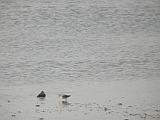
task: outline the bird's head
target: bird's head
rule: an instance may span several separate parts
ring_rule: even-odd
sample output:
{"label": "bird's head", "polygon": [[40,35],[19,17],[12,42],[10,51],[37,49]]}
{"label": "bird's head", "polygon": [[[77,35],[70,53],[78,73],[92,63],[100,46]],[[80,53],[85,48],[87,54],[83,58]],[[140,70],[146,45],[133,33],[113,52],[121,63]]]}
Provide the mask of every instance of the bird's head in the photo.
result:
{"label": "bird's head", "polygon": [[60,93],[58,98],[62,96],[61,95]]}

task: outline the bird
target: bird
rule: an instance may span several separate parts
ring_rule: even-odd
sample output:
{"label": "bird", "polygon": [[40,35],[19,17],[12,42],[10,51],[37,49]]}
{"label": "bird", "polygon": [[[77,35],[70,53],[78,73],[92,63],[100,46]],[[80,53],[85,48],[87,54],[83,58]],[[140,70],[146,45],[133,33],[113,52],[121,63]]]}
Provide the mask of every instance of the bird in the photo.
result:
{"label": "bird", "polygon": [[46,96],[47,95],[43,92],[45,91],[41,91],[41,92],[37,97],[45,98]]}
{"label": "bird", "polygon": [[66,102],[68,100],[66,99],[72,95],[60,94],[59,93],[59,97],[62,97],[60,98],[65,99]]}

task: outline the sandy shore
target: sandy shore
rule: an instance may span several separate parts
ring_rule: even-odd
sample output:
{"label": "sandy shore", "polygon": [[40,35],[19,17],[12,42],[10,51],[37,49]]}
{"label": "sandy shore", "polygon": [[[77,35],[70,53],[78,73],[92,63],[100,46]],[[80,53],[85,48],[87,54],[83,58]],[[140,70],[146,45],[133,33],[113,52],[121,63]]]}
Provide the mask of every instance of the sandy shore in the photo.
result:
{"label": "sandy shore", "polygon": [[[90,119],[95,120],[99,119],[126,120],[135,120],[139,119],[154,120],[160,120],[160,107],[159,100],[155,98],[157,95],[156,91],[157,89],[155,83],[155,89],[152,88],[153,82],[147,83],[148,90],[141,90],[137,85],[141,83],[137,82],[131,84],[124,82],[123,86],[118,84],[116,81],[112,83],[104,84],[96,83],[80,86],[76,89],[77,86],[71,87],[73,85],[69,85],[69,88],[63,88],[63,83],[62,85],[62,89],[58,87],[52,92],[51,91],[52,89],[50,85],[46,85],[45,91],[47,96],[46,98],[40,99],[36,97],[38,93],[43,86],[34,86],[33,84],[30,90],[28,85],[22,86],[11,86],[7,88],[0,89],[7,95],[1,99],[0,110],[0,115],[3,120],[16,119],[26,120],[30,119],[35,120],[48,120],[52,119],[67,120],[86,120]],[[68,102],[64,102],[60,99],[58,99],[58,93],[64,92],[65,89],[67,93],[71,93],[72,95],[68,100]],[[113,86],[117,87],[115,90]],[[139,90],[142,93],[138,93]],[[153,96],[152,92],[155,92]],[[85,92],[82,91],[84,88]],[[152,93],[152,98],[150,97]],[[28,91],[25,90],[28,89]],[[150,91],[150,93],[147,92]]]}

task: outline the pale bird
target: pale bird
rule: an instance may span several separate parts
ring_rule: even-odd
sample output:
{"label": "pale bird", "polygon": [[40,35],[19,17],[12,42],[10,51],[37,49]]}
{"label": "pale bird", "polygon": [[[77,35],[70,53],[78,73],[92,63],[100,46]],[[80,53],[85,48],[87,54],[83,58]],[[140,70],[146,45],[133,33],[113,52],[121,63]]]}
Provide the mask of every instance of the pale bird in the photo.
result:
{"label": "pale bird", "polygon": [[67,98],[71,96],[71,95],[59,94],[59,98],[60,96],[61,98],[66,100],[67,102]]}

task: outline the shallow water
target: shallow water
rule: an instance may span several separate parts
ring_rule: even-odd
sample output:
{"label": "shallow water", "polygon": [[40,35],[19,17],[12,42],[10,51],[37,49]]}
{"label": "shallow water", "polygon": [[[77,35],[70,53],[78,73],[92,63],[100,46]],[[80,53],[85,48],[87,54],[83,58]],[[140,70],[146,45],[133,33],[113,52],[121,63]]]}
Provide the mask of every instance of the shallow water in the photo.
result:
{"label": "shallow water", "polygon": [[[91,0],[82,1],[60,0],[62,1],[50,0],[46,1],[42,0],[38,1],[26,0],[17,1],[1,0],[0,5],[0,66],[0,116],[2,120],[17,119],[28,119],[39,120],[60,119],[62,120],[67,119],[71,120],[80,119],[90,119],[94,120],[101,119],[111,119],[115,120],[120,119],[153,119],[158,120],[160,117],[160,99],[159,95],[160,87],[160,34],[160,2],[157,0],[148,1],[144,0],[140,1],[123,0],[120,2],[117,0],[108,1],[104,0],[97,1]],[[57,98],[59,93],[64,93],[73,95],[68,100],[67,105]],[[47,96],[45,99],[39,99],[35,97],[43,90]],[[39,107],[36,106],[38,103]]]}

